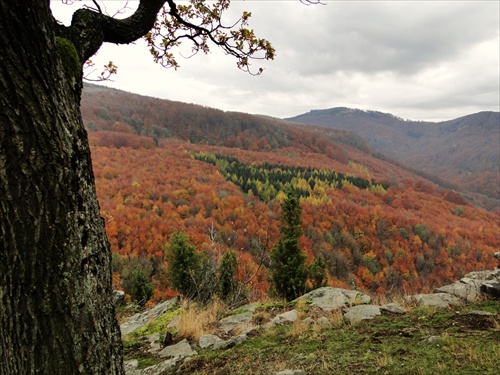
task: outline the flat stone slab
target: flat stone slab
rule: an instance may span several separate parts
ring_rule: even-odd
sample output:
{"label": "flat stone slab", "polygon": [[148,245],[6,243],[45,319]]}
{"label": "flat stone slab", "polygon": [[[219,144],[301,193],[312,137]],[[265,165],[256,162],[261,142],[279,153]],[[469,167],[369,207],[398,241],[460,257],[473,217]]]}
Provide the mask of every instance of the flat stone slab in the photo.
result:
{"label": "flat stone slab", "polygon": [[167,360],[156,365],[148,367],[142,370],[141,375],[159,375],[167,373],[171,373],[168,371],[176,367],[182,360],[180,357],[176,357]]}
{"label": "flat stone slab", "polygon": [[276,325],[282,325],[290,323],[292,323],[297,320],[298,316],[298,312],[294,309],[295,310],[288,311],[277,316],[273,318],[270,322],[265,325],[264,324],[264,328],[269,328]]}
{"label": "flat stone slab", "polygon": [[252,320],[252,312],[248,311],[243,313],[238,314],[229,316],[220,320],[220,330],[222,330],[226,334],[230,332],[238,326],[242,325],[247,324]]}
{"label": "flat stone slab", "polygon": [[467,278],[465,278],[460,281],[435,289],[434,293],[447,293],[455,296],[470,302],[477,300],[480,295],[480,288],[481,284],[478,280]]}
{"label": "flat stone slab", "polygon": [[224,340],[215,335],[210,334],[206,334],[202,336],[201,336],[198,343],[201,349],[212,349],[210,348],[216,349],[222,347],[225,342]]}
{"label": "flat stone slab", "polygon": [[199,354],[194,350],[193,350],[189,343],[184,339],[178,343],[170,346],[166,347],[157,354],[162,358],[179,358],[177,357],[184,358]]}
{"label": "flat stone slab", "polygon": [[380,307],[381,312],[384,313],[393,314],[397,314],[401,315],[406,313],[406,309],[400,305],[395,303],[388,303],[390,304],[386,304]]}
{"label": "flat stone slab", "polygon": [[453,295],[446,293],[433,293],[431,294],[419,294],[411,296],[410,298],[415,300],[418,305],[439,307],[440,308],[447,308],[451,306],[459,305],[463,302],[459,298]]}
{"label": "flat stone slab", "polygon": [[311,306],[316,306],[325,311],[331,311],[345,306],[346,305],[350,305],[358,303],[369,303],[371,299],[367,296],[358,291],[339,288],[327,287],[323,287],[312,291],[298,298],[298,300],[306,299],[312,301]]}
{"label": "flat stone slab", "polygon": [[376,317],[381,315],[380,306],[374,305],[360,305],[344,309],[344,319],[351,323],[357,323],[364,320],[370,320]]}
{"label": "flat stone slab", "polygon": [[120,325],[121,334],[124,336],[137,330],[143,327],[160,316],[167,311],[178,304],[178,299],[177,297],[159,304],[148,310],[142,313],[138,313],[132,316],[126,321]]}

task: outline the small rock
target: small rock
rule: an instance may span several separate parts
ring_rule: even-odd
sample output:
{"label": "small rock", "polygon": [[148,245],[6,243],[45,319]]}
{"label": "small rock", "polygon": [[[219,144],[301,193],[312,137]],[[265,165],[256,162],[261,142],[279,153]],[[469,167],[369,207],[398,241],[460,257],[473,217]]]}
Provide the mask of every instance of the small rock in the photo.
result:
{"label": "small rock", "polygon": [[158,333],[154,333],[148,336],[147,337],[148,342],[151,344],[156,343],[154,342],[159,342],[160,336],[160,334]]}
{"label": "small rock", "polygon": [[240,334],[242,335],[240,335],[233,337],[225,342],[221,347],[223,349],[229,348],[240,345],[246,341],[248,339],[246,335]]}
{"label": "small rock", "polygon": [[272,327],[276,325],[283,325],[289,323],[293,323],[298,317],[298,313],[295,309],[276,316],[270,322],[265,325],[264,324],[264,328],[268,328]]}
{"label": "small rock", "polygon": [[117,307],[123,306],[126,304],[125,301],[125,292],[123,291],[117,290],[113,290],[113,296],[112,294],[113,302],[114,306]]}
{"label": "small rock", "polygon": [[470,302],[475,300],[479,297],[480,293],[480,283],[476,280],[469,278],[463,278],[462,280],[449,285],[444,286],[436,289],[434,293],[447,293],[455,296]]}
{"label": "small rock", "polygon": [[388,303],[390,304],[386,304],[380,307],[381,312],[384,313],[395,314],[399,314],[401,315],[406,313],[406,309],[400,305],[395,303]]}
{"label": "small rock", "polygon": [[302,370],[291,370],[287,369],[279,372],[277,372],[273,375],[306,375],[306,372]]}
{"label": "small rock", "polygon": [[419,294],[409,297],[414,300],[418,305],[439,307],[440,308],[447,308],[451,306],[459,305],[462,303],[460,299],[453,295],[446,293],[434,293],[430,294]]}
{"label": "small rock", "polygon": [[162,350],[157,355],[162,358],[174,358],[178,357],[183,358],[192,356],[197,354],[197,352],[191,348],[190,344],[184,339],[178,343],[167,347]]}
{"label": "small rock", "polygon": [[238,326],[240,326],[246,324],[250,322],[252,318],[252,314],[249,310],[249,312],[245,312],[240,314],[232,315],[229,316],[220,320],[220,330],[227,334]]}
{"label": "small rock", "polygon": [[365,295],[358,291],[339,288],[327,287],[321,287],[310,292],[298,298],[298,300],[304,299],[312,301],[311,306],[316,306],[325,311],[331,311],[343,307],[347,304],[366,303],[370,303],[371,299],[370,297]]}
{"label": "small rock", "polygon": [[437,342],[442,341],[442,337],[438,336],[437,336],[432,335],[427,337],[423,340],[421,341],[428,343],[433,343]]}
{"label": "small rock", "polygon": [[351,323],[357,323],[363,320],[370,320],[377,316],[381,315],[380,307],[375,305],[360,305],[349,308],[344,309],[344,319]]}
{"label": "small rock", "polygon": [[171,308],[178,304],[178,298],[176,298],[169,300],[159,304],[148,310],[142,313],[138,313],[134,315],[128,319],[123,323],[120,326],[122,337],[137,330],[141,328],[157,318]]}
{"label": "small rock", "polygon": [[170,373],[168,371],[176,367],[182,360],[183,359],[179,357],[175,357],[167,360],[156,365],[148,367],[142,370],[141,375],[158,375],[166,373]]}
{"label": "small rock", "polygon": [[206,334],[202,336],[201,336],[199,340],[198,345],[203,349],[208,349],[212,348],[216,349],[221,347],[225,342],[224,340],[215,335],[210,334]]}

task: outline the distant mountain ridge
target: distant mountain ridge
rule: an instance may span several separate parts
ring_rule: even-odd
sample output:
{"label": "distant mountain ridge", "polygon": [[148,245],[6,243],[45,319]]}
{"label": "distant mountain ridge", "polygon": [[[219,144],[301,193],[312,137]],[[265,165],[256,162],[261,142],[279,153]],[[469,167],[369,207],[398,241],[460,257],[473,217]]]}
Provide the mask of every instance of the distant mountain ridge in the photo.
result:
{"label": "distant mountain ridge", "polygon": [[442,122],[427,122],[407,120],[386,113],[339,107],[322,110],[313,110],[307,113],[286,119],[287,121],[355,132],[364,139],[377,151],[412,168],[434,175],[459,187],[462,192],[482,195],[483,205],[489,209],[498,208],[500,197],[500,175],[499,171],[500,147],[500,112],[481,112]]}
{"label": "distant mountain ridge", "polygon": [[[485,112],[439,123],[410,121],[386,113],[341,107],[324,110],[316,110],[287,120],[236,112],[229,112],[197,105],[143,96],[102,86],[86,84],[82,97],[82,114],[88,131],[103,131],[121,134],[121,142],[129,142],[123,133],[136,134],[157,143],[163,139],[176,139],[189,142],[248,150],[293,152],[310,153],[320,153],[343,164],[348,163],[348,149],[353,148],[362,152],[357,157],[362,163],[367,163],[387,178],[401,180],[401,167],[411,174],[417,174],[445,188],[459,191],[475,204],[492,211],[500,211],[500,178],[498,171],[499,145],[494,142],[499,139],[498,112]],[[386,162],[400,168],[381,167]]]}

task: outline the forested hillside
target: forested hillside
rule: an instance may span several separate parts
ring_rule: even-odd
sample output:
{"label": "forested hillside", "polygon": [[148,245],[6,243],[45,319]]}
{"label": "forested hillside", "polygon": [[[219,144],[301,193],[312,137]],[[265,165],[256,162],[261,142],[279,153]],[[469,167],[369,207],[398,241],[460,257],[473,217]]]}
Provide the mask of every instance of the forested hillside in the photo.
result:
{"label": "forested hillside", "polygon": [[500,112],[482,112],[447,121],[436,123],[405,120],[386,113],[345,108],[334,108],[325,110],[316,110],[288,119],[294,122],[322,126],[332,129],[339,129],[352,131],[364,138],[376,150],[417,170],[452,184],[474,201],[489,210],[499,212],[500,194],[500,140]]}
{"label": "forested hillside", "polygon": [[280,227],[280,190],[289,185],[301,193],[303,235],[299,241],[309,264],[320,255],[326,260],[329,285],[356,287],[373,293],[391,293],[421,290],[449,282],[469,271],[494,267],[493,253],[498,250],[500,231],[497,216],[472,206],[457,193],[441,188],[381,158],[374,158],[371,149],[358,138],[342,131],[331,132],[331,139],[315,128],[289,126],[281,121],[148,98],[92,86],[84,95],[82,109],[90,134],[94,170],[101,208],[114,255],[115,287],[124,287],[134,268],[142,268],[154,284],[156,301],[173,294],[167,278],[166,245],[174,231],[185,231],[198,251],[206,251],[219,258],[228,248],[237,252],[239,263],[238,278],[247,282],[251,297],[258,297],[267,292],[268,254],[278,239]]}

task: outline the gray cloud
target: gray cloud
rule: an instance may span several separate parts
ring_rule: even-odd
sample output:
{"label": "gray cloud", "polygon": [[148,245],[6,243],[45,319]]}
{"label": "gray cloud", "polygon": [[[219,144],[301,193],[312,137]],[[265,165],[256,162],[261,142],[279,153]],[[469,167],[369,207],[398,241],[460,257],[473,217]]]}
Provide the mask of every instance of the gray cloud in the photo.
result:
{"label": "gray cloud", "polygon": [[389,112],[401,117],[418,120],[445,120],[484,110],[499,110],[500,95],[499,56],[500,3],[496,1],[326,1],[327,5],[303,6],[298,0],[284,1],[233,1],[231,15],[235,18],[244,10],[252,11],[251,25],[258,35],[270,40],[278,52],[274,62],[254,62],[255,67],[264,66],[264,74],[254,78],[237,70],[234,60],[215,49],[209,56],[199,55],[187,60],[180,59],[181,67],[178,71],[162,69],[153,63],[145,47],[138,43],[134,46],[106,46],[94,60],[103,64],[111,59],[119,66],[119,75],[107,85],[138,93],[209,106],[222,109],[284,117],[292,116],[314,109],[345,106]]}

